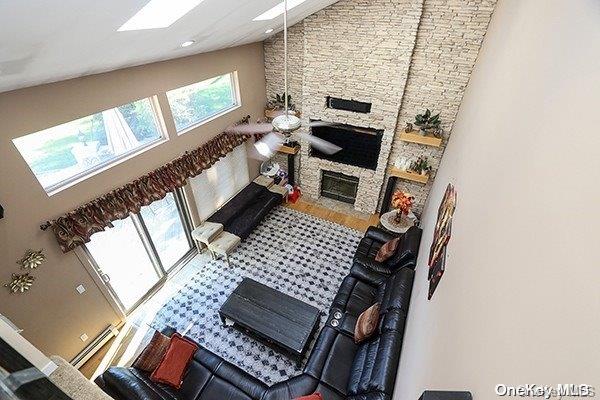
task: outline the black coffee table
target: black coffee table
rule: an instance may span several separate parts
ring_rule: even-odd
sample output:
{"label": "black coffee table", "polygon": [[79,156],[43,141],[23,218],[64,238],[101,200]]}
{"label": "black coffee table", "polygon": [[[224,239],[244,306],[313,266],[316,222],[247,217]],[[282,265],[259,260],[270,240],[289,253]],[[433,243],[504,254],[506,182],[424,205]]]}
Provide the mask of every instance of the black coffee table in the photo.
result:
{"label": "black coffee table", "polygon": [[306,351],[311,338],[318,326],[319,312],[317,308],[276,290],[255,281],[246,277],[233,292],[219,310],[220,316],[224,324],[229,320],[233,321],[235,327],[241,328],[257,338],[267,342],[300,360]]}

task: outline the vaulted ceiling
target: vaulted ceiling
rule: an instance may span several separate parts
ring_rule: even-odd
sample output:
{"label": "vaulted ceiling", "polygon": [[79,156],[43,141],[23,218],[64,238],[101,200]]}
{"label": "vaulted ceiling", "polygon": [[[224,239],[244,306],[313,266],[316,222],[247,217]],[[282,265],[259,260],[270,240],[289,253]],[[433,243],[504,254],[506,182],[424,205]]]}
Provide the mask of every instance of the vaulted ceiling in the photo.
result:
{"label": "vaulted ceiling", "polygon": [[[176,58],[264,40],[282,29],[282,17],[266,21],[252,21],[255,17],[281,2],[280,0],[205,0],[168,28],[118,32],[119,28],[150,1],[148,0],[20,0],[16,1],[0,1],[0,92],[163,60]],[[289,11],[290,25],[338,0],[308,0]],[[193,39],[195,44],[182,49],[181,43]],[[270,35],[264,32],[271,28],[275,30]]]}

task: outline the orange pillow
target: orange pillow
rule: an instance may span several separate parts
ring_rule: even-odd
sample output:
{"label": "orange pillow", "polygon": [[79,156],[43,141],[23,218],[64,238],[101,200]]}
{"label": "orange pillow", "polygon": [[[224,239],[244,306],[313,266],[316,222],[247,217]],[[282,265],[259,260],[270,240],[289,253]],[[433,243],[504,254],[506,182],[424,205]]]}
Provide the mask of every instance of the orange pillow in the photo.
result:
{"label": "orange pillow", "polygon": [[396,251],[400,242],[401,237],[397,237],[388,241],[382,245],[375,257],[375,261],[379,262],[383,262],[390,258]]}
{"label": "orange pillow", "polygon": [[375,332],[378,326],[379,318],[380,304],[376,303],[360,314],[355,325],[354,340],[357,344],[367,339],[372,336]]}
{"label": "orange pillow", "polygon": [[293,400],[323,400],[323,398],[321,394],[319,393],[313,393],[313,394],[296,398]]}
{"label": "orange pillow", "polygon": [[155,382],[169,385],[177,389],[181,387],[185,373],[192,358],[198,349],[198,346],[190,340],[183,337],[176,332],[171,338],[170,344],[163,358],[158,366],[151,375],[150,379]]}

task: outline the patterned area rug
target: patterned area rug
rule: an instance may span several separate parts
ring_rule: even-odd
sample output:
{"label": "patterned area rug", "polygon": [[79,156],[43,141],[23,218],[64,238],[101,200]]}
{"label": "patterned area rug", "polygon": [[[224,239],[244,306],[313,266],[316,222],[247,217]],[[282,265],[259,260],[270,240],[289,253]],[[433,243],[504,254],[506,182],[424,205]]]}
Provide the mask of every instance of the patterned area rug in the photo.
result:
{"label": "patterned area rug", "polygon": [[191,261],[202,263],[183,287],[161,307],[149,325],[158,330],[171,326],[193,338],[205,347],[269,385],[299,374],[304,368],[286,356],[232,328],[223,326],[218,315],[219,308],[244,277],[248,277],[308,303],[321,310],[320,328],[325,322],[327,312],[341,282],[350,269],[353,255],[362,235],[358,231],[283,207],[277,207],[230,256],[230,267],[223,261],[214,261],[200,256]]}

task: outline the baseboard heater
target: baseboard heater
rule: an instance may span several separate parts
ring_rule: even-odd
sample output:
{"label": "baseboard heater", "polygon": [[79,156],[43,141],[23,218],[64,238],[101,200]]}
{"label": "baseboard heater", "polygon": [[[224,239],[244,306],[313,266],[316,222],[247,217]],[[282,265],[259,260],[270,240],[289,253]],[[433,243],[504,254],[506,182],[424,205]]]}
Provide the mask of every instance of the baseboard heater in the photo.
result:
{"label": "baseboard heater", "polygon": [[71,365],[72,365],[77,369],[81,368],[85,363],[111,339],[119,334],[117,328],[112,325],[110,325],[97,337],[81,352],[71,361]]}

